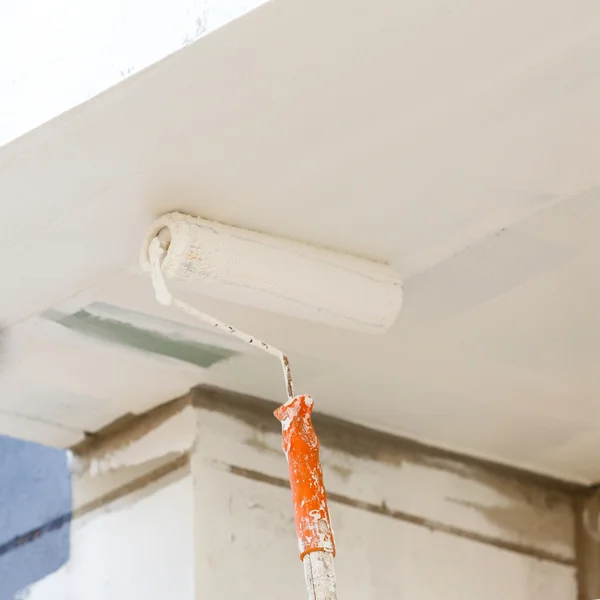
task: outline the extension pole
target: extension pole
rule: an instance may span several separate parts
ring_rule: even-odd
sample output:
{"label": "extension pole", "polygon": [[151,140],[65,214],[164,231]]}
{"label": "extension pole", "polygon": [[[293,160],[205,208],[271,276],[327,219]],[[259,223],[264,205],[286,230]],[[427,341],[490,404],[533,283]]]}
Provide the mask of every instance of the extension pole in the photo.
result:
{"label": "extension pole", "polygon": [[288,462],[290,483],[294,508],[294,515],[300,558],[304,565],[305,577],[309,600],[337,600],[336,584],[333,560],[335,553],[335,548],[319,456],[319,442],[311,422],[313,399],[309,396],[301,395],[293,398],[274,412],[275,416],[282,424],[282,445]]}

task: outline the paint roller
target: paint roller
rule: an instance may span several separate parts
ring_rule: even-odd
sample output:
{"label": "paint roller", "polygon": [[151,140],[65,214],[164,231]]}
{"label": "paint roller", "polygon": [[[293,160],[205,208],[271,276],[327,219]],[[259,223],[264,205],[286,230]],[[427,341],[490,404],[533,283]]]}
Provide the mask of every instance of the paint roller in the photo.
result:
{"label": "paint roller", "polygon": [[305,244],[187,216],[179,213],[170,213],[160,218],[152,225],[142,252],[141,260],[143,268],[150,270],[149,245],[157,236],[166,252],[162,264],[162,272],[175,286],[212,297],[335,326],[373,333],[382,333],[392,325],[399,311],[402,300],[402,290],[400,276],[386,265]]}
{"label": "paint roller", "polygon": [[289,362],[282,351],[185,303],[171,293],[171,287],[325,324],[371,333],[383,333],[394,323],[402,304],[402,287],[399,275],[386,265],[349,255],[177,213],[168,213],[153,223],[143,244],[140,260],[143,269],[150,273],[158,302],[186,311],[208,325],[230,334],[279,358],[283,366],[288,400],[274,413],[282,424],[282,444],[288,463],[300,557],[303,562],[309,598],[316,600],[333,600],[337,598],[333,565],[335,547],[319,458],[319,444],[310,419],[314,403],[310,396],[295,396]]}

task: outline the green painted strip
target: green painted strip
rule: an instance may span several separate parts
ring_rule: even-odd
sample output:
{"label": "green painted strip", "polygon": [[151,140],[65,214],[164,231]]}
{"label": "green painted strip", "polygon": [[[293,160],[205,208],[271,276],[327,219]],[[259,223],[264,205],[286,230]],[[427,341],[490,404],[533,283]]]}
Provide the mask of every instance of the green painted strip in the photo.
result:
{"label": "green painted strip", "polygon": [[94,338],[134,348],[146,352],[175,359],[205,368],[236,355],[233,351],[226,349],[194,342],[189,340],[175,339],[159,333],[139,328],[127,323],[108,318],[101,318],[83,309],[71,315],[46,313],[46,317],[70,329]]}

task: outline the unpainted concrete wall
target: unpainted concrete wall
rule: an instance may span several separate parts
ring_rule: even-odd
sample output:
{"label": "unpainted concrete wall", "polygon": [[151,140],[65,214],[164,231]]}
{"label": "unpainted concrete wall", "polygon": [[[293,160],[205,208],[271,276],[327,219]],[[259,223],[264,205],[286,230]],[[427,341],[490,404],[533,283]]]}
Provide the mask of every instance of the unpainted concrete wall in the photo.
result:
{"label": "unpainted concrete wall", "polygon": [[[160,466],[160,457],[148,457],[148,462],[131,467],[123,466],[93,481],[79,480],[88,504],[96,500],[96,507],[74,521],[71,563],[30,590],[31,600],[87,599],[144,597],[148,599],[170,597],[180,600],[246,598],[302,600],[305,596],[302,566],[297,553],[286,467],[276,423],[271,424],[268,405],[245,403],[239,398],[201,393],[192,399],[196,410],[188,417],[196,421],[196,436],[187,462],[186,455],[171,469]],[[427,452],[363,430],[326,421],[316,424],[323,443],[322,456],[338,550],[336,561],[339,597],[345,600],[385,599],[436,600],[577,600],[573,505],[568,492],[549,482],[528,481],[526,477],[436,453]],[[158,469],[163,477],[151,476]]]}

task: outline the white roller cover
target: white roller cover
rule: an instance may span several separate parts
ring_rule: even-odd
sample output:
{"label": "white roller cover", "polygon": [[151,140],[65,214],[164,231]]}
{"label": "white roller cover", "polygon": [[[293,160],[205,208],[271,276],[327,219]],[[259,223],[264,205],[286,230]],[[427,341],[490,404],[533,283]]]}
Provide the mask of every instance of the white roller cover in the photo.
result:
{"label": "white roller cover", "polygon": [[147,248],[156,235],[168,252],[161,266],[165,276],[180,288],[233,302],[332,325],[375,333],[383,332],[392,325],[400,309],[402,301],[402,289],[399,275],[387,266],[367,260],[256,232],[224,225],[178,213],[168,213],[154,222],[142,249],[141,264],[145,271],[151,271]]}

